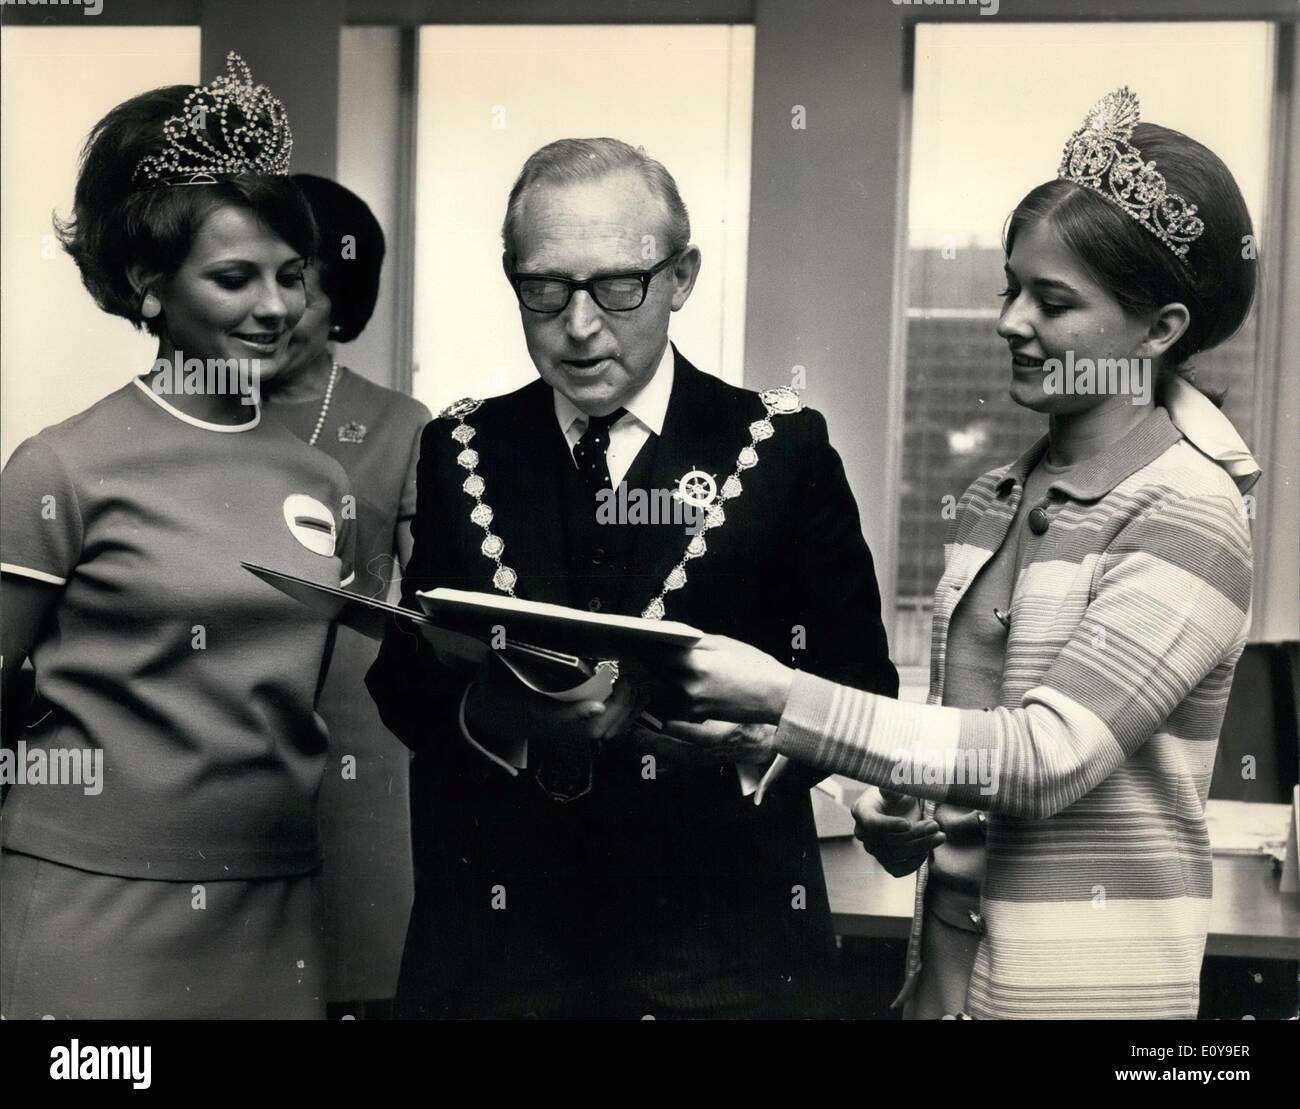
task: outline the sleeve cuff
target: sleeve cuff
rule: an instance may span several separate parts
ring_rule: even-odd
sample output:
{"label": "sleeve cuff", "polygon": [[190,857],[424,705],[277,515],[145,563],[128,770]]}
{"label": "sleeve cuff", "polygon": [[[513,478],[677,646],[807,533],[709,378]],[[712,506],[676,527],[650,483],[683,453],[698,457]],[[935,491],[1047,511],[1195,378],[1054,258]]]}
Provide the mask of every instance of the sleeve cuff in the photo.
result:
{"label": "sleeve cuff", "polygon": [[503,758],[475,741],[468,731],[465,716],[466,704],[472,683],[467,685],[460,701],[458,716],[459,731],[466,742],[482,755],[500,767],[513,777],[518,776],[519,772],[527,768],[527,739],[521,740],[507,753],[507,757]]}
{"label": "sleeve cuff", "polygon": [[[780,752],[818,769],[894,789],[901,787],[909,794],[938,802],[949,798],[954,787],[961,787],[962,804],[984,808],[977,798],[990,792],[984,786],[983,772],[971,764],[985,751],[988,759],[1000,758],[995,713],[902,702],[797,671],[775,738],[775,746]],[[981,784],[978,794],[965,789],[974,780]]]}
{"label": "sleeve cuff", "polygon": [[66,579],[49,573],[18,565],[5,562],[0,564],[0,572],[11,574],[54,585],[66,585]]}
{"label": "sleeve cuff", "polygon": [[777,750],[788,757],[819,768],[833,770],[826,761],[824,742],[831,720],[836,684],[803,671],[796,671],[774,741]]}

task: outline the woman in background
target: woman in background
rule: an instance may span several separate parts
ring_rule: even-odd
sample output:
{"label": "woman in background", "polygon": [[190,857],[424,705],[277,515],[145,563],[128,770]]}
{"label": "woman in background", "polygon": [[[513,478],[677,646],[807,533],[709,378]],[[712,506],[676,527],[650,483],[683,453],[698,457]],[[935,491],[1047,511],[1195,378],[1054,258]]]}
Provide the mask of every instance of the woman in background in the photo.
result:
{"label": "woman in background", "polygon": [[[793,671],[743,643],[709,636],[679,662],[693,717],[777,723],[774,751],[924,801],[892,825],[878,797],[858,809],[864,837],[887,846],[894,872],[905,872],[963,824],[987,827],[986,857],[975,829],[956,858],[935,860],[920,876],[903,1000],[910,1016],[1195,1018],[1210,909],[1212,865],[1204,811],[1220,726],[1250,618],[1251,546],[1241,498],[1259,471],[1225,417],[1184,378],[1188,358],[1227,340],[1247,318],[1254,299],[1256,261],[1242,257],[1252,228],[1239,188],[1219,157],[1184,134],[1138,122],[1137,98],[1125,88],[1100,101],[1066,146],[1058,178],[1032,190],[1011,215],[1005,237],[1007,283],[998,330],[1010,347],[1011,397],[1047,417],[1047,434],[1016,461],[977,479],[961,499],[935,603],[929,704],[899,703]],[[1063,367],[1121,361],[1127,384],[1066,382]]]}
{"label": "woman in background", "polygon": [[316,246],[312,212],[287,175],[291,138],[282,107],[232,53],[228,72],[203,88],[175,86],[144,93],[116,107],[94,127],[82,156],[72,218],[60,233],[97,305],[158,337],[155,365],[92,407],[20,444],[4,469],[0,532],[4,579],[3,672],[6,695],[30,655],[43,715],[22,734],[29,758],[52,772],[11,786],[4,803],[5,845],[0,857],[0,1008],[5,1018],[323,1017],[324,958],[316,803],[328,739],[312,706],[329,654],[331,626],[240,567],[243,558],[334,586],[350,583],[354,540],[343,468],[261,415],[253,366],[267,382],[285,365],[290,334],[304,311],[303,269]]}
{"label": "woman in background", "polygon": [[[370,597],[385,598],[410,554],[419,436],[431,413],[411,396],[377,385],[337,362],[332,344],[350,342],[362,332],[375,308],[385,250],[384,233],[366,203],[341,185],[321,177],[298,173],[293,178],[310,205],[319,230],[319,251],[305,272],[307,307],[290,338],[285,364],[266,388],[267,410],[299,438],[340,462],[356,496],[357,576],[351,590]],[[340,626],[328,675],[317,706],[330,731],[331,754],[321,793],[321,831],[325,861],[323,876],[328,954],[327,997],[336,1012],[382,1014],[394,994],[412,896],[407,749],[386,730],[362,681],[379,647],[352,628]]]}

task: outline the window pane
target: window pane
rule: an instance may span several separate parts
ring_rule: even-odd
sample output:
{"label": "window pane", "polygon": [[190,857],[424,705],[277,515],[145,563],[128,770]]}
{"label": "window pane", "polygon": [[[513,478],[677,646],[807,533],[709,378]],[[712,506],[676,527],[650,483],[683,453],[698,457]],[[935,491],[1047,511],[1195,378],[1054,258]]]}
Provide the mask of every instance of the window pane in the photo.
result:
{"label": "window pane", "polygon": [[[1061,149],[1092,103],[1114,88],[1128,83],[1140,98],[1143,118],[1187,133],[1215,151],[1235,174],[1260,235],[1268,164],[1268,129],[1272,82],[1272,27],[1263,23],[917,25],[909,196],[906,375],[895,658],[901,665],[928,665],[931,598],[943,566],[942,545],[956,500],[978,474],[1014,459],[1045,432],[1045,420],[1010,401],[1007,345],[995,333],[1002,277],[1001,233],[1007,216],[1030,189],[1055,176]],[[1225,409],[1249,444],[1254,432],[1255,324],[1253,316],[1241,333],[1222,348],[1197,359],[1198,381],[1228,390]]]}
{"label": "window pane", "polygon": [[0,102],[4,106],[0,161],[6,171],[0,201],[0,289],[0,363],[3,367],[2,462],[27,437],[88,407],[150,366],[158,341],[101,311],[83,287],[75,263],[56,243],[50,212],[70,216],[80,151],[93,125],[114,106],[137,94],[167,84],[194,84],[199,78],[199,29],[195,27],[65,27],[6,26],[0,38]]}
{"label": "window pane", "polygon": [[500,228],[510,187],[529,153],[557,138],[609,135],[643,147],[673,173],[690,213],[693,239],[703,251],[703,268],[690,301],[673,319],[672,336],[699,366],[737,383],[742,377],[754,39],[752,26],[428,26],[420,31],[416,196],[415,341],[417,367],[412,392],[435,410],[464,395],[491,396],[519,387],[536,376],[521,334],[516,297],[502,274]]}

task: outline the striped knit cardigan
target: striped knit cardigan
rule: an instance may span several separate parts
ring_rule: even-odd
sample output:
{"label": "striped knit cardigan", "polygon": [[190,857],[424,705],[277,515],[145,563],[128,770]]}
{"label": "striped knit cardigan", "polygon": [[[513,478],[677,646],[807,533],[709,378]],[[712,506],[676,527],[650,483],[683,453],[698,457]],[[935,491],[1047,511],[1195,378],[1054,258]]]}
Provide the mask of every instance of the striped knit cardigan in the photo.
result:
{"label": "striped knit cardigan", "polygon": [[[1026,534],[1011,607],[1002,706],[985,711],[942,707],[948,622],[976,575],[1003,541],[1016,512],[1025,479],[1048,446],[1044,438],[1013,464],[981,476],[962,497],[934,606],[931,683],[927,705],[902,703],[797,673],[775,741],[781,752],[824,769],[924,798],[988,810],[988,858],[981,900],[982,932],[967,1004],[973,1017],[1195,1018],[1200,969],[1209,921],[1213,864],[1203,812],[1230,685],[1250,621],[1251,547],[1240,494],[1226,472],[1182,438],[1162,408],[1155,408],[1123,441],[1052,484],[1046,534]],[[916,981],[925,868],[919,878],[904,997]]]}

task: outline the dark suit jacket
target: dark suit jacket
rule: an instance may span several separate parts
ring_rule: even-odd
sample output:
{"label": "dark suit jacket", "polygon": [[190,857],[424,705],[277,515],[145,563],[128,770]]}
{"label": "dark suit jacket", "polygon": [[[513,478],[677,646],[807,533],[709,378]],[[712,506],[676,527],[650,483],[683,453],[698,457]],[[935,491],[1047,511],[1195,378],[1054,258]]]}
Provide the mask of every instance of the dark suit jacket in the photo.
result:
{"label": "dark suit jacket", "polygon": [[[601,750],[590,795],[565,804],[550,800],[527,770],[513,778],[463,741],[456,721],[466,678],[438,665],[426,642],[394,627],[366,681],[387,725],[416,753],[411,781],[417,897],[398,990],[403,1015],[807,1015],[825,1009],[833,935],[807,789],[821,775],[793,766],[757,807],[743,795],[733,765],[709,767],[660,758],[648,778],[641,752],[612,741]],[[874,571],[854,500],[820,414],[808,410],[774,418],[775,436],[759,445],[759,464],[741,475],[743,494],[725,503],[726,523],[706,532],[707,554],[687,564],[688,584],[667,596],[667,618],[742,639],[806,671],[894,697],[898,678],[889,659]],[[518,571],[518,597],[587,608],[597,595],[603,611],[638,615],[683,552],[688,538],[681,523],[633,526],[634,539],[587,558],[565,521],[581,495],[571,454],[554,416],[552,389],[541,380],[485,403],[469,418],[496,533],[505,540],[504,562]],[[403,583],[403,603],[418,608],[414,592],[439,586],[492,592],[492,564],[479,550],[484,532],[471,522],[450,419],[437,419],[426,427],[421,445],[414,552]],[[648,489],[670,489],[691,469],[729,476],[752,422],[766,415],[757,395],[700,372],[677,352],[674,384],[661,437],[652,437],[634,466]]]}

